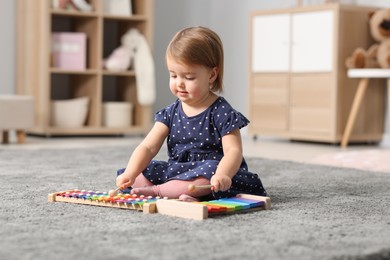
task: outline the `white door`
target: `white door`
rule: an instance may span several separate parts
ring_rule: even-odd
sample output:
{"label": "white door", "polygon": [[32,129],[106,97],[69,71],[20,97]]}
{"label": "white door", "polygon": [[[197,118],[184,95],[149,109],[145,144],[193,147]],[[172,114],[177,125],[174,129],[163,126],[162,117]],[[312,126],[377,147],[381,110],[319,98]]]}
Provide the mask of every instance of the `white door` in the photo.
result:
{"label": "white door", "polygon": [[291,72],[329,72],[332,70],[333,58],[333,41],[334,34],[333,30],[334,20],[332,11],[326,10],[328,11],[322,11],[292,14],[292,53]]}
{"label": "white door", "polygon": [[252,72],[285,72],[289,71],[289,48],[290,30],[289,26],[290,22],[290,14],[279,14],[277,15],[271,15],[257,16],[253,18],[252,47]]}

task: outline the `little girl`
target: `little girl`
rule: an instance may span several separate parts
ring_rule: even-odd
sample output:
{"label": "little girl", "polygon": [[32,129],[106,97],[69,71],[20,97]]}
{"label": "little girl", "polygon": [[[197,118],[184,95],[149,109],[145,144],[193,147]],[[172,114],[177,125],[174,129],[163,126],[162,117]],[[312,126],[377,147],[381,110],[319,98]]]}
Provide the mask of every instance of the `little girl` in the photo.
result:
{"label": "little girl", "polygon": [[[218,35],[210,29],[202,27],[192,27],[181,30],[173,38],[166,49],[166,61],[170,77],[169,85],[171,93],[178,98],[174,103],[156,113],[154,126],[142,142],[134,151],[125,169],[119,170],[116,185],[122,189],[132,186],[131,193],[172,198],[177,198],[188,201],[211,195],[217,199],[223,197],[232,197],[239,193],[246,193],[265,196],[266,192],[257,174],[249,172],[242,154],[242,146],[240,128],[245,127],[249,122],[247,118],[232,108],[226,100],[216,94],[223,90],[223,64],[224,60],[222,43]],[[162,161],[152,160],[159,151],[165,139],[167,139],[168,161]],[[193,191],[188,190],[189,184],[196,185],[212,184],[212,189],[197,189]]]}

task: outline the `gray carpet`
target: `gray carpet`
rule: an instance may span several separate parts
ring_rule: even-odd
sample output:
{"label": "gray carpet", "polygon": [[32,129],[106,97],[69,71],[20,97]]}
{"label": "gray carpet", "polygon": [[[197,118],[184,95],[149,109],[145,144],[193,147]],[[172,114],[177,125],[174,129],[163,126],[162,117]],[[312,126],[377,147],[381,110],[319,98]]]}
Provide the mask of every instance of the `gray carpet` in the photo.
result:
{"label": "gray carpet", "polygon": [[0,186],[2,191],[0,219],[0,259],[16,259],[390,259],[390,174],[347,169],[251,158],[247,160],[251,170],[259,172],[273,202],[273,210],[216,217],[201,221],[188,220],[155,214],[147,216],[136,211],[62,203],[47,203],[47,193],[76,188],[99,190],[109,190],[113,188],[116,169],[125,165],[132,147],[104,147],[86,149],[38,150],[28,150],[10,149],[5,146],[0,149]]}

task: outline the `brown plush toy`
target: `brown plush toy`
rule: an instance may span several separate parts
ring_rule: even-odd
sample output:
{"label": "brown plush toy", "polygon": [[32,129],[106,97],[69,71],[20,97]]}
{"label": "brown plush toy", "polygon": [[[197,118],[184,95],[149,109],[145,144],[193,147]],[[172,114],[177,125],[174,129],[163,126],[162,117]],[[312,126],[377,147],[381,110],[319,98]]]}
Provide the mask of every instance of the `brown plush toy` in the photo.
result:
{"label": "brown plush toy", "polygon": [[381,68],[390,68],[390,39],[386,39],[388,40],[385,40],[379,45],[377,53],[377,60]]}
{"label": "brown plush toy", "polygon": [[380,43],[377,52],[377,60],[381,68],[390,68],[390,9],[382,9],[374,12],[370,19],[370,30],[372,37]]}
{"label": "brown plush toy", "polygon": [[390,68],[390,9],[381,9],[374,12],[369,15],[369,20],[370,32],[372,36],[378,43],[373,44],[367,51],[362,48],[357,48],[353,53],[351,57],[347,58],[346,63],[346,68]]}
{"label": "brown plush toy", "polygon": [[379,45],[380,44],[373,44],[367,51],[362,48],[357,48],[353,53],[351,57],[347,58],[346,63],[346,67],[349,68],[378,68],[379,64],[377,60],[377,53]]}
{"label": "brown plush toy", "polygon": [[369,23],[370,27],[370,31],[373,38],[379,42],[383,42],[385,40],[390,38],[390,9],[381,9],[383,10],[378,10],[373,13],[370,14],[370,19]]}

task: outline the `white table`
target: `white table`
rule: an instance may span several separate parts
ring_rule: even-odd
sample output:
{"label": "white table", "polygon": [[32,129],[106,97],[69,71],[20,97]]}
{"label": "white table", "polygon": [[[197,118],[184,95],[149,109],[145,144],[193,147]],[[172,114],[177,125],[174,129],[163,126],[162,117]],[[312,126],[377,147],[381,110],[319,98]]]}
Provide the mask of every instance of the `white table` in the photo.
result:
{"label": "white table", "polygon": [[353,78],[360,78],[357,91],[354,98],[352,106],[345,129],[343,135],[341,145],[343,148],[347,147],[349,140],[356,118],[358,112],[360,108],[362,100],[366,91],[370,78],[387,78],[387,94],[388,98],[387,105],[387,110],[388,122],[390,125],[390,104],[389,106],[390,98],[390,69],[348,69],[348,77]]}

